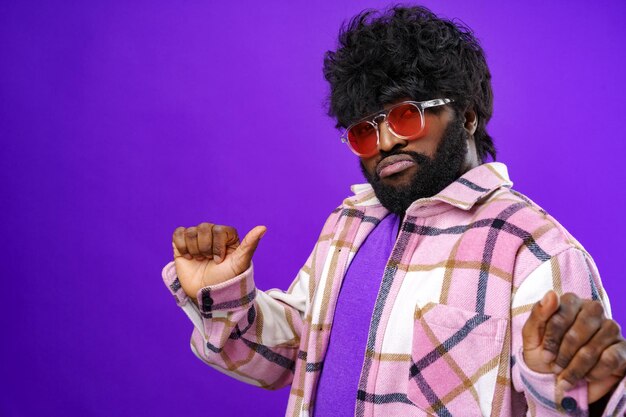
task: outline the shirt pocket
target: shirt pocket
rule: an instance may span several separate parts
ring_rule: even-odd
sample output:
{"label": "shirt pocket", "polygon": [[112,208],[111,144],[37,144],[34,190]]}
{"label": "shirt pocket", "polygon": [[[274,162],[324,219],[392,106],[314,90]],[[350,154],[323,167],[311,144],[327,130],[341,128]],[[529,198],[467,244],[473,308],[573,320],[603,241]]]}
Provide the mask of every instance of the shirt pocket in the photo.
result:
{"label": "shirt pocket", "polygon": [[508,320],[493,317],[440,304],[429,303],[422,307],[417,307],[415,311],[408,390],[407,395],[409,400],[428,414],[455,416],[471,416],[490,415],[498,374],[501,353],[508,324]]}

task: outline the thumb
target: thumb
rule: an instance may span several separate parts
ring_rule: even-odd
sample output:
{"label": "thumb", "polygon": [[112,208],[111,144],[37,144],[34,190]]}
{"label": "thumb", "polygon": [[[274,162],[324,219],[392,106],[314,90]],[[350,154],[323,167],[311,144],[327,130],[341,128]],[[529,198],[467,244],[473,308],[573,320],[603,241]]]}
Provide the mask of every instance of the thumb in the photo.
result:
{"label": "thumb", "polygon": [[239,246],[238,246],[233,254],[234,258],[240,269],[244,270],[248,268],[251,262],[253,256],[258,246],[260,240],[268,229],[264,226],[257,226],[248,232]]}
{"label": "thumb", "polygon": [[546,293],[542,299],[533,306],[531,313],[522,330],[523,342],[523,346],[524,350],[528,350],[535,349],[542,345],[546,325],[550,318],[558,309],[560,304],[558,295],[552,289]]}

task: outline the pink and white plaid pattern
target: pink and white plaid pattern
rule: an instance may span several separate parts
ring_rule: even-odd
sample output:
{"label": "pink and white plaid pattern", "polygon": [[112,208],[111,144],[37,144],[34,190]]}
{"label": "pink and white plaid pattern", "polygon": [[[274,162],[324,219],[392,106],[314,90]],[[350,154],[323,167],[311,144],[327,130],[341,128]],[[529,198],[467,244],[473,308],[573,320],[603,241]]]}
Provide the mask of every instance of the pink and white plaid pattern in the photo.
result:
{"label": "pink and white plaid pattern", "polygon": [[[521,330],[533,305],[551,288],[560,293],[573,292],[585,298],[602,300],[609,315],[611,309],[592,259],[558,222],[524,196],[512,190],[505,165],[491,162],[473,169],[435,196],[414,202],[407,211],[393,251],[385,270],[374,309],[355,406],[355,416],[518,416],[587,415],[586,385],[582,382],[563,398],[557,398],[554,375],[536,373],[527,368],[521,355]],[[345,200],[327,219],[314,250],[287,292],[256,290],[252,268],[224,284],[204,288],[197,294],[199,308],[189,301],[179,285],[172,262],[163,269],[163,277],[174,297],[195,325],[190,347],[201,360],[243,381],[269,389],[292,385],[286,417],[310,416],[314,405],[316,384],[323,365],[337,297],[346,269],[365,238],[388,212],[381,206],[369,185],[354,186],[356,195]],[[626,380],[615,390],[604,414],[608,416],[623,416],[626,411]],[[355,346],[355,352],[363,352],[363,346]]]}

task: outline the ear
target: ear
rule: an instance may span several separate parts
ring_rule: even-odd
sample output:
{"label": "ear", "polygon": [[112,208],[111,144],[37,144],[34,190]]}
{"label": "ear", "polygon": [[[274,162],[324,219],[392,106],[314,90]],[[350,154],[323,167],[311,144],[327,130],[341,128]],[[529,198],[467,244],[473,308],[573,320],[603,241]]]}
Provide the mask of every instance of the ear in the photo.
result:
{"label": "ear", "polygon": [[469,108],[464,114],[464,126],[470,135],[474,134],[477,128],[478,122],[478,117],[475,111],[471,108]]}

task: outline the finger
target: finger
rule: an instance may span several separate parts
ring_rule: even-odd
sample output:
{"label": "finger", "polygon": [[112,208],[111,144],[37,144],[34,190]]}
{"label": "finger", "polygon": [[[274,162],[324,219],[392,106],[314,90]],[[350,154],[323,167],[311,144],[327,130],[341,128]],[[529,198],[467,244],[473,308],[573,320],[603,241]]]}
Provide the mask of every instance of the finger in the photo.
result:
{"label": "finger", "polygon": [[[586,346],[582,348],[573,359],[571,365],[559,375],[557,384],[559,389],[566,391],[572,388],[576,383],[587,375],[586,379],[592,381],[597,381],[591,385],[597,389],[602,387],[606,381],[620,379],[624,373],[624,368],[626,361],[626,346],[621,342],[605,345],[598,345],[591,347]],[[599,336],[599,339],[603,339],[607,335]],[[590,342],[593,343],[595,338]]]}
{"label": "finger", "polygon": [[[560,373],[558,378],[561,384],[566,390],[574,386],[578,381],[582,379],[593,369],[598,367],[601,356],[606,349],[616,342],[615,335],[610,328],[611,326],[603,323],[602,327],[598,331],[591,339],[591,340],[578,350],[567,367]],[[601,373],[604,371],[598,368],[596,372]],[[611,371],[610,369],[604,376],[610,375]]]}
{"label": "finger", "polygon": [[214,225],[206,222],[200,224],[197,228],[198,232],[198,247],[200,254],[208,259],[213,259],[213,241],[212,230]]}
{"label": "finger", "polygon": [[[587,373],[587,379],[594,381],[599,381],[609,375],[623,376],[626,372],[626,341],[620,338],[617,342],[608,347],[601,352],[600,358],[595,366]],[[612,324],[605,324],[601,330],[604,330],[610,335],[615,333],[619,327],[616,323],[611,320]]]}
{"label": "finger", "polygon": [[528,350],[535,349],[542,344],[546,324],[549,319],[557,310],[559,306],[559,302],[557,294],[553,291],[548,291],[541,300],[534,305],[532,309],[529,317],[524,325],[522,330],[523,342],[523,346],[524,350]]}
{"label": "finger", "polygon": [[179,227],[175,229],[173,234],[172,241],[174,248],[174,257],[182,256],[188,259],[192,259],[191,255],[189,255],[186,244],[184,236],[185,227]]}
{"label": "finger", "polygon": [[575,321],[577,315],[581,308],[583,301],[576,295],[572,293],[566,293],[560,299],[560,305],[558,310],[549,320],[546,325],[543,343],[543,355],[545,363],[551,363],[557,357],[563,337]]}
{"label": "finger", "polygon": [[239,244],[239,240],[237,232],[235,229],[229,226],[216,225],[212,228],[213,246],[213,255],[215,263],[221,263],[225,257],[227,252],[227,248],[236,248]]}
{"label": "finger", "polygon": [[260,240],[268,229],[264,226],[257,226],[247,233],[241,244],[234,253],[235,270],[244,271],[249,267],[253,256],[258,246]]}
{"label": "finger", "polygon": [[187,248],[188,251],[191,256],[197,259],[201,258],[198,247],[197,232],[197,227],[190,227],[185,230],[184,235]]}
{"label": "finger", "polygon": [[[601,327],[605,318],[603,305],[598,301],[585,300],[580,311],[576,317],[576,319],[572,326],[568,329],[564,335],[555,360],[554,361],[553,371],[558,374],[569,365],[571,361],[580,349],[587,344]],[[590,364],[590,367],[586,369],[580,368],[579,372],[583,372],[581,377],[584,376],[593,364]],[[583,355],[587,353],[585,348]]]}

